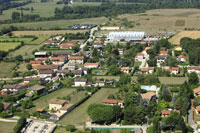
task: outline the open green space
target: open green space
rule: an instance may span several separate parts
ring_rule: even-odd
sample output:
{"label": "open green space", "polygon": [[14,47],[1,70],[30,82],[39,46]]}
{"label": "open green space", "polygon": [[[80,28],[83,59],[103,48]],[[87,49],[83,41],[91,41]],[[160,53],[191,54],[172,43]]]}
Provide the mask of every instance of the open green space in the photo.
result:
{"label": "open green space", "polygon": [[101,5],[101,2],[74,2],[73,6],[97,6]]}
{"label": "open green space", "polygon": [[93,69],[91,73],[94,75],[106,75],[107,71],[108,70],[98,69]]}
{"label": "open green space", "polygon": [[13,133],[13,130],[16,124],[15,122],[4,122],[0,121],[0,133]]}
{"label": "open green space", "polygon": [[81,98],[83,98],[87,92],[85,91],[80,91],[74,95],[71,96],[70,103],[73,103],[74,104],[81,100]]}
{"label": "open green space", "polygon": [[[160,82],[163,84],[182,84],[187,80],[189,79],[186,77],[159,77]],[[114,79],[118,79],[121,77],[117,76],[93,76],[94,80],[96,78],[97,79],[101,79],[102,78],[110,80]],[[133,80],[137,80],[137,76],[133,76],[132,79]]]}
{"label": "open green space", "polygon": [[28,63],[23,63],[18,66],[18,70],[16,71],[23,72],[27,71],[27,68],[26,67]]}
{"label": "open green space", "polygon": [[0,42],[0,50],[3,51],[7,51],[11,49],[14,49],[22,43],[18,42]]}
{"label": "open green space", "polygon": [[37,45],[27,45],[23,46],[20,48],[14,51],[9,53],[8,56],[8,58],[17,56],[18,55],[22,55],[24,59],[29,58],[33,58],[34,57],[32,53],[33,50],[38,49],[43,45],[41,44]]}
{"label": "open green space", "polygon": [[51,36],[37,36],[39,37],[35,40],[28,42],[27,44],[33,45],[37,45],[43,42],[49,38]]}
{"label": "open green space", "polygon": [[44,108],[48,107],[48,101],[52,100],[50,99],[55,99],[59,97],[63,97],[68,95],[72,93],[74,90],[75,92],[75,89],[69,88],[65,88],[61,89],[46,95],[41,97],[33,102],[33,103],[35,107],[34,107],[29,110],[35,111],[37,107],[38,108]]}
{"label": "open green space", "polygon": [[57,27],[62,28],[66,28],[68,26],[76,24],[102,24],[106,22],[107,20],[107,18],[103,17],[100,17],[96,18],[90,18],[80,19],[64,20],[47,21],[35,22],[18,23],[6,24],[2,24],[0,28],[0,30],[4,28],[4,27],[8,27],[12,25],[13,26],[29,28],[34,29],[40,29],[40,28],[44,29],[48,29]]}
{"label": "open green space", "polygon": [[0,78],[4,78],[4,77],[8,78],[12,77],[12,74],[11,73],[13,69],[16,65],[16,63],[12,62],[7,63],[5,62],[1,62],[0,65]]}
{"label": "open green space", "polygon": [[60,121],[57,122],[60,124],[67,125],[71,124],[76,125],[83,125],[87,120],[89,116],[88,117],[87,110],[88,106],[93,103],[100,103],[105,99],[106,99],[109,94],[115,94],[118,90],[119,89],[103,88],[97,92],[86,101],[82,104],[76,108],[71,112],[70,113],[65,115]]}
{"label": "open green space", "polygon": [[22,42],[23,41],[25,43],[29,42],[33,40],[33,38],[29,37],[30,38],[26,37],[13,37],[5,36],[1,36],[0,39],[1,43],[2,41],[15,42]]}
{"label": "open green space", "polygon": [[[41,18],[42,17],[49,17],[54,16],[54,12],[56,7],[61,8],[65,5],[61,4],[56,4],[57,1],[60,1],[58,0],[57,0],[45,2],[41,3],[41,1],[35,1],[37,0],[33,1],[33,3],[28,4],[22,7],[25,8],[30,8],[28,9],[30,10],[23,10],[23,13],[24,15],[29,14],[39,14]],[[17,8],[13,8],[11,9],[5,10],[1,16],[0,14],[0,20],[4,20],[11,19],[12,13],[13,12],[20,12],[21,14],[21,10],[17,10]],[[31,11],[30,9],[33,8],[35,10]]]}

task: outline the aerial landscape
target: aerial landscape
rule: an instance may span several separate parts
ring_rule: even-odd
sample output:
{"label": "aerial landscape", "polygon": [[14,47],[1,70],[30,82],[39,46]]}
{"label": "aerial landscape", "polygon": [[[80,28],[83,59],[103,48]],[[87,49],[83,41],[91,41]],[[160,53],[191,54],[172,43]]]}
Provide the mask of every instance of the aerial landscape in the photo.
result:
{"label": "aerial landscape", "polygon": [[0,0],[0,133],[69,133],[73,132],[78,133],[200,133],[200,15],[200,0],[155,0]]}

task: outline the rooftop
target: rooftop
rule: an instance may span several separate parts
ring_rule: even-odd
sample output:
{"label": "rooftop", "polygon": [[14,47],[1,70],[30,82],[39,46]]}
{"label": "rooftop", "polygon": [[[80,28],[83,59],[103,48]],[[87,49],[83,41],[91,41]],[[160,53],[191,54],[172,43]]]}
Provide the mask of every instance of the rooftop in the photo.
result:
{"label": "rooftop", "polygon": [[48,102],[51,104],[57,104],[62,105],[66,103],[66,100],[54,99],[53,99]]}

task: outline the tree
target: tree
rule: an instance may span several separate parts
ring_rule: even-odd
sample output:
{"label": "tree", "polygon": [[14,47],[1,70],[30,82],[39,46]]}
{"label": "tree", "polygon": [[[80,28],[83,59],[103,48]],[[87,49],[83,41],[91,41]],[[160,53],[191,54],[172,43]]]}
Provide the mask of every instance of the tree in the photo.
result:
{"label": "tree", "polygon": [[1,113],[4,109],[4,104],[2,103],[0,103],[0,111]]}
{"label": "tree", "polygon": [[194,72],[192,72],[189,76],[188,81],[190,84],[195,85],[199,83],[199,79],[196,73]]}
{"label": "tree", "polygon": [[30,70],[32,69],[32,65],[31,64],[27,64],[26,67],[29,71]]}
{"label": "tree", "polygon": [[72,49],[74,52],[75,53],[79,51],[79,45],[74,45],[76,46],[72,47]]}
{"label": "tree", "polygon": [[14,133],[19,133],[21,129],[22,129],[26,122],[26,118],[25,117],[21,117],[18,121],[15,127],[14,128]]}
{"label": "tree", "polygon": [[131,76],[126,74],[122,74],[120,77],[119,82],[122,86],[123,85],[127,84],[131,82]]}
{"label": "tree", "polygon": [[19,20],[20,18],[20,13],[18,12],[13,12],[12,15],[12,19],[15,20]]}
{"label": "tree", "polygon": [[117,115],[119,114],[119,109],[120,111],[120,112],[122,111],[118,108],[121,108],[118,106],[116,107],[108,105],[100,104],[93,104],[89,105],[87,112],[92,120],[97,123],[110,123],[116,120]]}
{"label": "tree", "polygon": [[165,101],[170,102],[172,98],[172,97],[168,88],[167,87],[163,87],[162,90],[162,97]]}
{"label": "tree", "polygon": [[116,75],[121,73],[120,70],[120,68],[116,67],[118,66],[112,65],[108,68],[108,73],[110,73],[112,75]]}
{"label": "tree", "polygon": [[66,131],[68,131],[72,132],[76,131],[76,129],[74,125],[67,125],[66,127]]}
{"label": "tree", "polygon": [[19,61],[23,61],[23,59],[22,55],[19,55],[15,57],[15,60],[21,62]]}
{"label": "tree", "polygon": [[194,100],[193,105],[194,103],[194,107],[199,106],[200,104],[200,97],[195,97]]}

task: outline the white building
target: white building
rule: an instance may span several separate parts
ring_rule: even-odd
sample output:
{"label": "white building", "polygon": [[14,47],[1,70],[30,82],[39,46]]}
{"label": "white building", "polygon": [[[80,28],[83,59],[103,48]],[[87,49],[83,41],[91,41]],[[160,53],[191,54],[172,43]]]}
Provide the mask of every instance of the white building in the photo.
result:
{"label": "white building", "polygon": [[127,41],[142,41],[140,40],[144,39],[145,35],[145,32],[110,32],[108,36],[108,40],[111,42],[122,41],[120,40]]}

